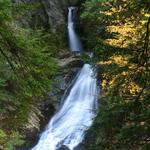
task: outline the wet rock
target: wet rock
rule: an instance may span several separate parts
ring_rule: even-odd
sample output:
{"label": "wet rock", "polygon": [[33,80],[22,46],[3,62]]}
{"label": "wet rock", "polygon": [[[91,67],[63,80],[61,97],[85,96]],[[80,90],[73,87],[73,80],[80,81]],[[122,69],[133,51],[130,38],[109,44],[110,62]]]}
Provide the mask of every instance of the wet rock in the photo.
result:
{"label": "wet rock", "polygon": [[56,150],[70,150],[67,146],[63,145],[64,146],[60,146],[62,147]]}
{"label": "wet rock", "polygon": [[62,68],[68,67],[72,68],[70,67],[76,67],[74,66],[78,67],[82,67],[83,65],[83,61],[81,59],[73,58],[75,57],[71,57],[66,59],[61,59],[58,61],[58,65]]}
{"label": "wet rock", "polygon": [[82,143],[80,144],[76,147],[75,146],[74,150],[86,150],[83,144]]}
{"label": "wet rock", "polygon": [[[60,68],[59,73],[55,78],[52,83],[52,87],[50,93],[49,91],[48,95],[50,98],[49,100],[53,103],[57,111],[57,109],[58,109],[62,99],[62,97],[66,89],[67,89],[74,78],[83,65],[84,64],[82,60],[79,58],[72,58],[74,57],[70,55],[68,58],[64,58],[62,59],[61,55],[59,60],[57,60],[59,68]],[[63,53],[62,55],[64,55]]]}
{"label": "wet rock", "polygon": [[30,110],[28,120],[27,122],[21,130],[21,131],[25,138],[25,144],[19,147],[16,147],[16,150],[28,150],[32,148],[38,141],[40,134],[45,128],[45,127],[48,123],[50,119],[53,115],[55,112],[55,108],[53,104],[48,102],[41,99],[40,101],[36,101],[38,102],[32,106]]}

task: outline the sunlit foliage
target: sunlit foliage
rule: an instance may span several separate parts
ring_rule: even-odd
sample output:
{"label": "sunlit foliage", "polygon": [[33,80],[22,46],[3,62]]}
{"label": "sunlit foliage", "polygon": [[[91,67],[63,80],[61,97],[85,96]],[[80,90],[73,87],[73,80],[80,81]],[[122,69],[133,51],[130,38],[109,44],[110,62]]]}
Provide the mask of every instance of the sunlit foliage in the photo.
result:
{"label": "sunlit foliage", "polygon": [[149,89],[148,87],[150,82],[149,61],[150,52],[149,45],[150,21],[150,2],[145,0],[138,1],[134,0],[88,0],[84,5],[84,10],[81,16],[82,21],[88,23],[85,27],[85,34],[87,38],[87,45],[95,52],[96,56],[95,60],[100,68],[101,90],[100,106],[98,115],[92,130],[94,135],[94,141],[88,145],[87,149],[97,150],[106,149],[120,149],[118,150],[127,149],[149,149],[150,144],[149,141],[150,121],[148,116],[150,115],[150,100]]}

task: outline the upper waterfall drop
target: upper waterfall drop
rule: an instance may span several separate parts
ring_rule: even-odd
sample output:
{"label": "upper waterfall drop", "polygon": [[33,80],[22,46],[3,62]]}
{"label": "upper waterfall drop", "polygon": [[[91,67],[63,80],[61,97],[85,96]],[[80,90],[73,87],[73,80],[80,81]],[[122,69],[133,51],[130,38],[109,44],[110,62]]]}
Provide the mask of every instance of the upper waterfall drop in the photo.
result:
{"label": "upper waterfall drop", "polygon": [[69,10],[68,15],[68,29],[69,43],[71,51],[76,52],[82,52],[83,48],[83,47],[78,36],[75,31],[75,27],[73,26],[75,26],[74,22],[74,18],[76,14],[76,10],[79,8],[75,7],[69,7],[68,10]]}

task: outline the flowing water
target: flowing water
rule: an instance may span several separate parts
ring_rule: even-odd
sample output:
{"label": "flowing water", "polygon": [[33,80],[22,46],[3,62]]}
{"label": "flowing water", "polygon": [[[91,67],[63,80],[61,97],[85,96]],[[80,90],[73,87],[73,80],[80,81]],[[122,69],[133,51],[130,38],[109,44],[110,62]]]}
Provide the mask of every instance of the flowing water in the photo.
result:
{"label": "flowing water", "polygon": [[68,27],[69,41],[71,51],[80,52],[83,50],[82,45],[79,38],[76,33],[75,30],[74,19],[77,9],[77,7],[69,7],[68,10],[69,8],[68,17]]}
{"label": "flowing water", "polygon": [[70,150],[73,150],[76,146],[82,142],[84,135],[85,130],[89,128],[91,125],[95,116],[95,111],[97,104],[96,98],[97,92],[96,79],[92,69],[90,65],[89,64],[85,64],[78,75],[77,76],[74,84],[70,90],[69,94],[66,96],[64,96],[64,103],[61,108],[54,116],[51,120],[43,134],[42,134],[38,143],[32,150],[55,150],[63,145],[67,146]]}
{"label": "flowing water", "polygon": [[[62,104],[60,108],[53,117],[45,130],[41,135],[39,142],[37,144],[32,150],[57,150],[62,148],[62,146],[65,146],[72,150],[77,146],[83,141],[85,131],[90,127],[96,114],[95,115],[95,110],[97,107],[97,92],[96,79],[95,74],[90,64],[84,64],[83,68],[80,71],[72,82],[70,86],[66,91],[62,99]],[[80,52],[79,46],[80,48],[80,43],[78,43],[76,38],[77,38],[73,29],[74,28],[70,29],[72,27],[68,27],[68,30],[70,30],[72,39],[70,40],[73,45],[75,45],[70,48],[76,47]],[[69,21],[68,22],[73,24],[72,19],[73,15],[70,15],[73,13],[74,7],[70,7],[68,17]],[[74,40],[75,44],[73,44]]]}

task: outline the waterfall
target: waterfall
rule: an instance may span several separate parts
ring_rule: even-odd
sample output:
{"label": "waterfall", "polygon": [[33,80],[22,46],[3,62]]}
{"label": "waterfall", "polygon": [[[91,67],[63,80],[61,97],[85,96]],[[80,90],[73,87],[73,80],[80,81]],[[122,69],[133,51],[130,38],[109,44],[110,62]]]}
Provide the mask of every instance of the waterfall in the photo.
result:
{"label": "waterfall", "polygon": [[97,92],[96,79],[92,69],[90,65],[89,64],[85,64],[78,75],[73,86],[70,90],[68,96],[64,96],[64,103],[61,108],[53,117],[49,123],[46,129],[42,134],[38,143],[32,150],[56,150],[64,145],[68,147],[71,150],[73,150],[76,146],[82,142],[84,135],[85,130],[87,130],[91,125],[95,116],[95,110],[97,106]]}
{"label": "waterfall", "polygon": [[[83,140],[85,131],[90,127],[96,114],[95,111],[97,107],[97,92],[96,77],[91,65],[87,64],[84,64],[84,65],[80,71],[72,82],[70,88],[66,89],[66,91],[62,99],[62,104],[60,108],[52,118],[47,126],[45,130],[41,135],[39,141],[36,146],[31,149],[33,150],[56,150],[60,149],[61,150],[63,146],[67,147],[70,150],[74,150]],[[68,25],[71,49],[75,51],[81,51],[81,46],[77,36],[74,30],[73,23],[73,12],[72,12],[75,8],[70,6],[69,10],[68,19]]]}
{"label": "waterfall", "polygon": [[74,18],[77,8],[78,7],[69,7],[68,10],[69,8],[68,17],[68,28],[69,42],[70,47],[71,51],[76,52],[81,52],[83,48],[82,49],[82,45],[80,41],[80,40],[75,31],[74,24]]}

